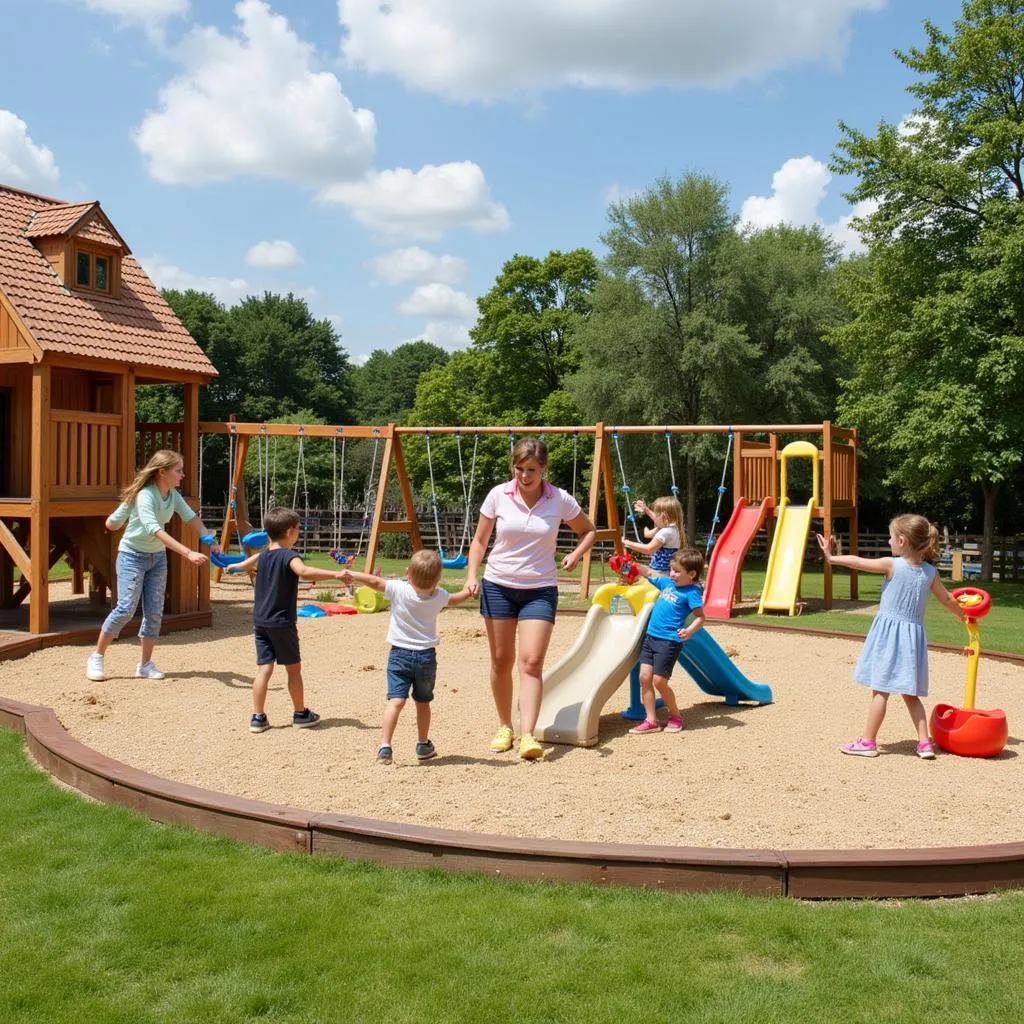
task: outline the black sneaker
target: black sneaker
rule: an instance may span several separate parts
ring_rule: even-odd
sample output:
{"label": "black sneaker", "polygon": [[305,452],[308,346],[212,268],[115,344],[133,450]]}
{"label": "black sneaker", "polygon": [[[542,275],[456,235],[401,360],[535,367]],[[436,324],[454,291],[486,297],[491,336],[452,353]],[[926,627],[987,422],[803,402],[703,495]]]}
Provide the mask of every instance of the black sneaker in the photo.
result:
{"label": "black sneaker", "polygon": [[432,742],[429,740],[424,742],[418,742],[415,749],[417,760],[424,761],[430,759],[436,756],[437,752]]}
{"label": "black sneaker", "polygon": [[376,756],[376,763],[379,765],[390,765],[393,761],[393,756],[392,747],[385,745],[381,745],[378,749]]}
{"label": "black sneaker", "polygon": [[292,725],[296,728],[304,728],[316,725],[320,720],[320,716],[306,707],[302,712],[293,712],[293,718]]}
{"label": "black sneaker", "polygon": [[262,733],[270,728],[268,719],[266,714],[253,714],[250,720],[249,731],[252,733]]}

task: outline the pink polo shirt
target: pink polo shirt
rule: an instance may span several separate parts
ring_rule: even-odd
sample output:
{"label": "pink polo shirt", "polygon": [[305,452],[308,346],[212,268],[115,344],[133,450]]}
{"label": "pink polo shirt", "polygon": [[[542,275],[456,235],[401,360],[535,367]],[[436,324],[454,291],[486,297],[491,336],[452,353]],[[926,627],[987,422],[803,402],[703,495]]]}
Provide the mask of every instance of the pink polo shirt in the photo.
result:
{"label": "pink polo shirt", "polygon": [[484,578],[494,583],[516,589],[525,589],[557,585],[555,558],[557,536],[560,524],[575,519],[581,512],[581,507],[572,495],[545,482],[540,497],[531,510],[519,495],[517,482],[513,480],[491,489],[481,505],[480,514],[495,520],[495,538],[493,547],[487,559]]}

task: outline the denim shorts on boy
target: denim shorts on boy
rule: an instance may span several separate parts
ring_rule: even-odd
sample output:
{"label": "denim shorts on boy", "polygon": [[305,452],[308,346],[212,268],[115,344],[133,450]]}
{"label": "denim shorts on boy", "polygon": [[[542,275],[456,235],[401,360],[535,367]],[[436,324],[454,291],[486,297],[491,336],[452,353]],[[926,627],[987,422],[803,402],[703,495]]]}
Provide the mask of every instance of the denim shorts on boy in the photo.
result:
{"label": "denim shorts on boy", "polygon": [[119,551],[116,560],[116,577],[118,593],[118,603],[105,619],[101,630],[116,638],[124,627],[133,618],[141,599],[143,615],[138,635],[145,640],[159,638],[164,607],[167,575],[167,554],[165,548],[153,553],[146,553],[127,548]]}
{"label": "denim shorts on boy", "polygon": [[411,691],[413,700],[420,703],[432,702],[437,670],[436,650],[432,648],[424,650],[414,650],[392,646],[389,655],[387,669],[387,699],[407,699]]}
{"label": "denim shorts on boy", "polygon": [[480,599],[480,612],[483,617],[494,619],[541,620],[554,623],[558,599],[558,591],[556,586],[546,586],[534,588],[520,589],[509,587],[484,579],[481,584]]}
{"label": "denim shorts on boy", "polygon": [[288,626],[254,626],[257,665],[267,665],[275,662],[284,666],[301,663],[301,659],[297,626],[293,624]]}
{"label": "denim shorts on boy", "polygon": [[683,641],[673,641],[645,635],[639,657],[640,665],[651,664],[655,675],[666,678],[670,677],[683,646]]}

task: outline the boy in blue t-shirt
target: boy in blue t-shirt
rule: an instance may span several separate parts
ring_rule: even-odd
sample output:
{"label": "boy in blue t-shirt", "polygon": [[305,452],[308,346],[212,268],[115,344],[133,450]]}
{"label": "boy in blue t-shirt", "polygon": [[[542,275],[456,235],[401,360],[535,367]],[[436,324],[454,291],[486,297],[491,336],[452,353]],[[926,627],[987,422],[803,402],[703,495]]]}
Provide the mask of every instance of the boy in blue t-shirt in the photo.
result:
{"label": "boy in blue t-shirt", "polygon": [[[691,548],[678,552],[671,558],[668,577],[655,574],[648,566],[636,565],[638,572],[660,591],[650,615],[640,655],[640,675],[641,697],[646,713],[645,720],[629,731],[635,735],[660,731],[661,727],[656,717],[656,692],[664,701],[670,713],[664,731],[677,733],[683,729],[683,721],[669,680],[684,642],[703,626],[704,620],[702,589],[698,584],[704,569],[704,557],[698,549]],[[692,612],[693,619],[689,626],[684,625]]]}

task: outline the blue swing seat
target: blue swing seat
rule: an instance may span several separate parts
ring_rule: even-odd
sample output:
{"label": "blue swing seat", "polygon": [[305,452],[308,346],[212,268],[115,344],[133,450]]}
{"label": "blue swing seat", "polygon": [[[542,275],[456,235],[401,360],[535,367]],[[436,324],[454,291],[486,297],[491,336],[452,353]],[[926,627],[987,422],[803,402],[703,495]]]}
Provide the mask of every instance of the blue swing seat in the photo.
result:
{"label": "blue swing seat", "polygon": [[253,551],[259,550],[265,547],[269,544],[269,537],[267,533],[262,530],[248,532],[242,539],[242,546]]}
{"label": "blue swing seat", "polygon": [[444,568],[455,569],[461,569],[467,567],[468,563],[468,559],[466,555],[462,554],[450,557],[445,557],[442,550],[441,555],[441,563]]}
{"label": "blue swing seat", "polygon": [[228,566],[235,565],[245,560],[248,556],[243,553],[221,553],[219,554],[211,552],[209,558],[212,564],[221,569],[226,569]]}

